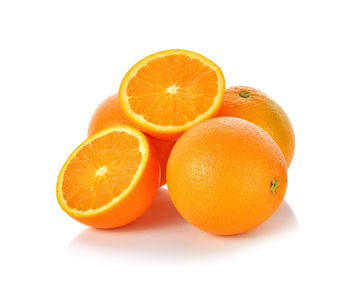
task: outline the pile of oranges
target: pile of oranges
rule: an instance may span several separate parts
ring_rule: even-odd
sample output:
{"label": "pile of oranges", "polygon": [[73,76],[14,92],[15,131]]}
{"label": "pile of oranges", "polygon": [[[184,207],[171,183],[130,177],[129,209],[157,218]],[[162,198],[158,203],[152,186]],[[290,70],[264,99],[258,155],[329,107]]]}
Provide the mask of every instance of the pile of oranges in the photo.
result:
{"label": "pile of oranges", "polygon": [[66,213],[83,224],[98,228],[114,228],[126,225],[141,216],[151,204],[160,186],[166,184],[172,201],[178,211],[188,222],[205,231],[221,235],[232,235],[247,231],[261,224],[274,213],[284,198],[287,185],[287,170],[293,158],[295,138],[291,124],[284,110],[263,92],[253,88],[240,86],[225,89],[225,80],[221,69],[212,61],[201,55],[190,51],[177,49],[164,51],[153,54],[136,63],[126,74],[120,86],[118,95],[110,96],[98,106],[90,122],[87,139],[70,155],[59,174],[56,193],[59,204]]}

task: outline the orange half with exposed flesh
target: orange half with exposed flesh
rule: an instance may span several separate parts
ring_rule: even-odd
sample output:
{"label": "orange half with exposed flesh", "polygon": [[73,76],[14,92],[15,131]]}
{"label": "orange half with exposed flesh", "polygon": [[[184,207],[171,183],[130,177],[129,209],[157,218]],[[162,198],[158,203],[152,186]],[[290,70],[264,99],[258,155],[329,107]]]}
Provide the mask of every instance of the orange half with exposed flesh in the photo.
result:
{"label": "orange half with exposed flesh", "polygon": [[192,126],[215,115],[218,111],[222,103],[225,91],[225,81],[221,70],[217,65],[207,58],[199,54],[187,50],[173,49],[159,52],[151,55],[141,60],[130,69],[125,76],[121,84],[119,91],[119,96],[120,104],[126,116],[137,128],[154,137],[162,139],[173,140],[177,139],[181,134]]}
{"label": "orange half with exposed flesh", "polygon": [[65,163],[59,175],[57,185],[57,200],[64,211],[73,218],[84,224],[98,228],[115,228],[128,224],[143,214],[153,201],[159,187],[159,163],[155,151],[143,133],[133,127],[120,125],[104,129],[85,140],[69,157]]}

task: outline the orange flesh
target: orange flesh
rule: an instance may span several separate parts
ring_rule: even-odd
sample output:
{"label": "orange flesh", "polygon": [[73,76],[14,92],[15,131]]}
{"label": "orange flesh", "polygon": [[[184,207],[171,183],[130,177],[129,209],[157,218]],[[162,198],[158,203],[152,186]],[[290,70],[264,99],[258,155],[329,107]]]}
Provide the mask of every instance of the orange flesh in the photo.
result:
{"label": "orange flesh", "polygon": [[127,88],[128,101],[133,112],[143,116],[148,121],[157,125],[172,126],[179,126],[195,119],[200,115],[206,112],[212,105],[217,95],[218,85],[218,77],[215,71],[198,60],[182,54],[166,56],[152,60],[146,65],[142,67],[130,81]]}
{"label": "orange flesh", "polygon": [[70,162],[67,167],[64,176],[62,187],[63,196],[69,207],[79,210],[84,211],[91,209],[96,209],[108,204],[128,187],[137,171],[139,164],[141,163],[142,155],[139,149],[139,142],[137,138],[123,132],[112,132],[108,134],[97,138],[82,148]]}

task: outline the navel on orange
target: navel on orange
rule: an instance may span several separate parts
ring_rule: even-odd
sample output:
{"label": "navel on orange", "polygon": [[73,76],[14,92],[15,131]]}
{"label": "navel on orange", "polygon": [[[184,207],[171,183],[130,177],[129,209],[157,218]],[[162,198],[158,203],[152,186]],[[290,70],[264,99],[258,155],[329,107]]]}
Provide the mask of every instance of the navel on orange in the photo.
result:
{"label": "navel on orange", "polygon": [[192,126],[215,115],[219,109],[223,99],[225,90],[225,81],[221,69],[211,61],[202,55],[186,50],[175,49],[159,52],[151,55],[143,59],[134,65],[126,74],[121,84],[119,91],[119,98],[121,106],[127,117],[131,122],[141,130],[150,135],[158,138],[172,140],[178,138],[181,134]]}
{"label": "navel on orange", "polygon": [[83,142],[68,158],[59,175],[57,185],[57,198],[60,205],[67,214],[84,224],[98,228],[114,228],[128,224],[144,213],[153,200],[159,187],[159,163],[155,151],[148,142],[146,136],[136,129],[129,126],[114,126],[103,130],[95,134]]}

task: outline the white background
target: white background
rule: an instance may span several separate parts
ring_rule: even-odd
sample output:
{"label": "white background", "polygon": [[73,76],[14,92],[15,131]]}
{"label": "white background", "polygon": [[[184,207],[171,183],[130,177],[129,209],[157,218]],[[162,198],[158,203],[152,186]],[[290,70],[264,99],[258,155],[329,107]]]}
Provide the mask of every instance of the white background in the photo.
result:
{"label": "white background", "polygon": [[[350,253],[349,214],[350,187],[349,182],[349,148],[350,10],[348,1],[147,1],[0,1],[0,136],[1,184],[0,283],[9,283],[202,283],[349,283],[349,257]],[[296,153],[289,171],[289,184],[285,200],[277,212],[265,224],[246,234],[229,237],[218,237],[202,232],[185,222],[173,208],[165,190],[161,191],[151,209],[141,218],[129,226],[111,231],[98,231],[77,223],[63,212],[56,201],[55,188],[58,173],[66,158],[86,137],[89,120],[96,106],[106,97],[117,92],[122,78],[129,68],[141,58],[154,52],[171,48],[181,48],[196,51],[210,58],[221,67],[226,78],[227,86],[248,85],[265,91],[286,110],[294,126],[296,137]]]}

